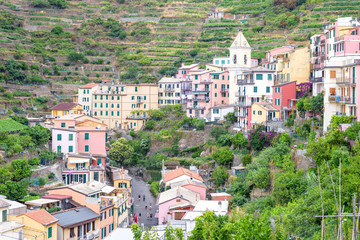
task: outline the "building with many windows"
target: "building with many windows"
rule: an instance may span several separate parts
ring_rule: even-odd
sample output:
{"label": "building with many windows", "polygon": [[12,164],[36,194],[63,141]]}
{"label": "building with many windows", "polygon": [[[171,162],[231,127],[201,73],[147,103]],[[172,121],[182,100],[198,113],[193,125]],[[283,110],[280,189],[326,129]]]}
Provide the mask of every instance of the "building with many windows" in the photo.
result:
{"label": "building with many windows", "polygon": [[238,119],[237,124],[236,122],[235,127],[239,129],[246,130],[250,129],[252,116],[251,109],[251,105],[256,102],[258,103],[263,102],[271,102],[272,98],[272,87],[274,84],[275,72],[276,71],[261,67],[256,67],[237,75],[238,92],[236,92],[237,102],[235,103],[236,107],[235,115]]}
{"label": "building with many windows", "polygon": [[92,96],[94,92],[98,89],[98,84],[94,83],[89,83],[78,88],[77,102],[83,107],[83,113],[87,115],[92,115],[92,110],[91,112],[92,106]]}
{"label": "building with many windows", "polygon": [[294,80],[293,82],[289,82],[275,85],[271,88],[273,88],[273,97],[272,101],[273,107],[279,110],[280,112],[280,119],[284,120],[288,117],[291,112],[296,106],[297,99],[296,98],[296,83]]}
{"label": "building with many windows", "polygon": [[170,77],[163,77],[158,83],[158,103],[159,107],[161,107],[169,105],[180,104],[181,102],[181,80],[173,77],[169,78]]}
{"label": "building with many windows", "polygon": [[93,101],[92,110],[93,116],[99,119],[110,128],[130,129],[139,130],[142,128],[147,118],[145,112],[150,109],[158,109],[158,84],[126,84],[114,83],[112,84],[100,84],[97,90],[93,94]]}

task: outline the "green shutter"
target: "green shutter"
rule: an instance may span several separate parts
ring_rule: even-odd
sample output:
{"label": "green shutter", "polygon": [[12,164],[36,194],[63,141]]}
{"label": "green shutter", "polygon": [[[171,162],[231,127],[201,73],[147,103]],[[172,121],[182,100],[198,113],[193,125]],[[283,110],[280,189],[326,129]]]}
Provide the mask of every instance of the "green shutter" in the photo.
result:
{"label": "green shutter", "polygon": [[61,146],[57,146],[57,152],[60,153],[61,153]]}
{"label": "green shutter", "polygon": [[61,124],[61,127],[65,127],[65,123],[63,121]]}
{"label": "green shutter", "polygon": [[89,152],[89,145],[85,145],[85,152]]}
{"label": "green shutter", "polygon": [[73,134],[69,134],[69,141],[72,141],[73,139]]}
{"label": "green shutter", "polygon": [[2,222],[6,222],[7,220],[7,210],[3,210],[2,213]]}
{"label": "green shutter", "polygon": [[69,152],[72,153],[73,151],[73,146],[69,146]]}
{"label": "green shutter", "polygon": [[48,230],[48,238],[52,238],[52,227],[49,227]]}
{"label": "green shutter", "polygon": [[85,140],[88,140],[89,138],[89,133],[85,133]]}
{"label": "green shutter", "polygon": [[256,80],[263,80],[263,74],[256,74]]}
{"label": "green shutter", "polygon": [[61,134],[57,134],[57,140],[60,141],[61,141],[62,137]]}

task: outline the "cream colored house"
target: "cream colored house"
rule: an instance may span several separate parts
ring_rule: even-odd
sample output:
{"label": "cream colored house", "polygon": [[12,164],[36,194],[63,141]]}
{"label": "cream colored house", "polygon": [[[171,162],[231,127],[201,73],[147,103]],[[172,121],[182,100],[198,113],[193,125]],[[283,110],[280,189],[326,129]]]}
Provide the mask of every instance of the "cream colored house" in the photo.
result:
{"label": "cream colored house", "polygon": [[90,83],[79,87],[78,92],[77,103],[79,103],[83,108],[83,113],[87,115],[92,115],[91,109],[92,103],[92,96],[94,92],[98,89],[98,84],[94,83]]}
{"label": "cream colored house", "polygon": [[163,77],[158,83],[158,101],[159,107],[170,105],[179,104],[181,103],[181,80],[173,77],[171,78],[167,77]]}
{"label": "cream colored house", "polygon": [[139,130],[143,127],[147,117],[145,112],[150,109],[158,109],[158,84],[127,84],[114,83],[110,84],[100,84],[97,90],[93,92],[92,109],[93,116],[99,119],[110,128],[130,129]]}

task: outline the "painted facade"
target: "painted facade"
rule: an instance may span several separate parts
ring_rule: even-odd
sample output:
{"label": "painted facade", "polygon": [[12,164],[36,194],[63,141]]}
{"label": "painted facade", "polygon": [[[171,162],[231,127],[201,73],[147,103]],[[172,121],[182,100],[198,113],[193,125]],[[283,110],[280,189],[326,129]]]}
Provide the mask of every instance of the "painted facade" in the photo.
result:
{"label": "painted facade", "polygon": [[83,108],[83,112],[84,114],[92,116],[92,96],[94,92],[98,89],[98,84],[93,83],[89,83],[80,87],[78,90],[78,97],[76,102],[78,102]]}
{"label": "painted facade", "polygon": [[279,110],[273,107],[271,103],[253,103],[251,106],[252,117],[251,120],[251,127],[254,128],[259,125],[264,125],[265,127],[267,123],[271,121],[275,121],[279,120]]}
{"label": "painted facade", "polygon": [[228,105],[218,105],[211,108],[210,113],[211,111],[211,116],[210,121],[221,121],[225,120],[227,114],[231,112],[234,112],[235,106],[236,105],[230,105],[226,104]]}
{"label": "painted facade", "polygon": [[280,119],[286,119],[294,108],[296,107],[296,82],[294,81],[292,82],[275,85],[271,88],[273,88],[273,97],[272,101],[273,107],[279,110],[280,112]]}
{"label": "painted facade", "polygon": [[176,78],[172,78],[164,77],[158,83],[158,103],[159,107],[161,107],[169,105],[180,104],[181,102],[181,80]]}

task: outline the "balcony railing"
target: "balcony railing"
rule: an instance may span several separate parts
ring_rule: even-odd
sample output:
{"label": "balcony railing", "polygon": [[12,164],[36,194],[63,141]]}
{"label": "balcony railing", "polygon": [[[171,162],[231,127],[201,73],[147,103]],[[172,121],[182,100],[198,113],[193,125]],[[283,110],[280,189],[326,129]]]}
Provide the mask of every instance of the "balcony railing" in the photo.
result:
{"label": "balcony railing", "polygon": [[335,42],[339,41],[344,40],[344,36],[346,35],[342,35],[342,36],[335,37]]}
{"label": "balcony railing", "polygon": [[225,93],[229,91],[229,89],[223,88],[221,88],[220,92]]}
{"label": "balcony railing", "polygon": [[205,106],[194,105],[190,105],[186,108],[191,109],[205,109]]}
{"label": "balcony railing", "polygon": [[98,166],[90,166],[90,168],[80,168],[82,167],[74,168],[64,168],[63,167],[62,172],[75,172],[73,171],[80,172],[87,172],[95,170],[95,171],[98,170],[104,170],[104,167]]}
{"label": "balcony railing", "polygon": [[235,112],[235,117],[245,118],[246,116],[246,114],[244,113],[239,112]]}
{"label": "balcony railing", "polygon": [[79,237],[66,238],[68,239],[66,240],[88,240],[95,239],[99,237],[99,229],[98,229],[96,230],[95,230],[92,232],[86,234],[86,235]]}
{"label": "balcony railing", "polygon": [[182,87],[182,90],[189,90],[187,91],[192,90],[192,86],[190,85],[186,85]]}
{"label": "balcony railing", "polygon": [[343,85],[355,85],[355,84],[352,80],[351,78],[336,78],[336,84]]}
{"label": "balcony railing", "polygon": [[243,101],[239,102],[235,102],[235,105],[241,107],[246,107],[251,105],[249,104],[248,104],[245,102],[241,102]]}
{"label": "balcony railing", "polygon": [[245,92],[243,91],[238,91],[236,92],[235,93],[235,97],[244,97],[245,96]]}
{"label": "balcony railing", "polygon": [[329,96],[328,99],[329,102],[341,103],[345,104],[347,103],[351,103],[351,98],[347,96],[340,96],[332,95],[334,96]]}
{"label": "balcony railing", "polygon": [[138,120],[145,119],[149,118],[144,114],[140,115],[131,115],[126,117],[126,119],[133,119]]}
{"label": "balcony railing", "polygon": [[234,124],[235,129],[236,128],[241,128],[241,124],[237,122]]}
{"label": "balcony railing", "polygon": [[141,98],[137,98],[137,103],[143,103],[143,99]]}
{"label": "balcony railing", "polygon": [[315,78],[311,78],[310,81],[313,82],[323,82],[324,77],[323,79],[323,77],[319,77]]}
{"label": "balcony railing", "polygon": [[254,84],[254,80],[238,80],[237,83],[237,85],[250,85]]}
{"label": "balcony railing", "polygon": [[209,88],[204,88],[200,89],[197,89],[193,90],[193,92],[198,93],[205,93],[209,92]]}
{"label": "balcony railing", "polygon": [[209,101],[210,100],[209,97],[196,97],[192,100],[197,101]]}
{"label": "balcony railing", "polygon": [[200,80],[200,83],[210,83],[213,81],[210,79],[204,79]]}
{"label": "balcony railing", "polygon": [[173,87],[166,87],[165,86],[164,91],[169,92],[175,91],[175,88]]}

